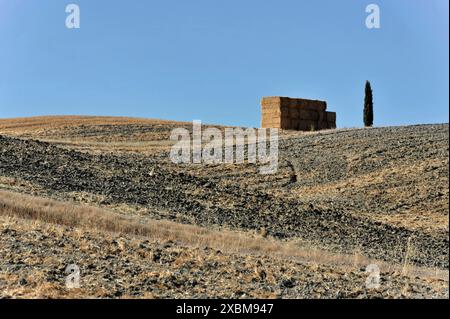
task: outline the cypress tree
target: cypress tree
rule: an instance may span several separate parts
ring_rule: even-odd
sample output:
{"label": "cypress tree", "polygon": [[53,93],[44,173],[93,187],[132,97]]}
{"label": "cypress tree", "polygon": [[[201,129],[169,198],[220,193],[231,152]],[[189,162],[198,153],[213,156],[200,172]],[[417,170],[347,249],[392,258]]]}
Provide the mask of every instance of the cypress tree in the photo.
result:
{"label": "cypress tree", "polygon": [[373,124],[373,98],[371,85],[369,81],[366,81],[365,88],[364,110],[364,125],[367,127],[371,127]]}

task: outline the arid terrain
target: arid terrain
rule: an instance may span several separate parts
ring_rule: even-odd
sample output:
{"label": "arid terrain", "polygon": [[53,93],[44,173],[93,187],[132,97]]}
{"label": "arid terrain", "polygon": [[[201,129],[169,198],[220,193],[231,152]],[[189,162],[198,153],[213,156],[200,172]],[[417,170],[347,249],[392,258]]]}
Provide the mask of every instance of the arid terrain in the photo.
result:
{"label": "arid terrain", "polygon": [[[239,298],[448,298],[449,232],[449,125],[445,124],[359,129],[343,129],[308,132],[282,131],[279,143],[279,168],[276,174],[261,175],[258,164],[174,164],[169,160],[171,130],[178,127],[191,129],[192,123],[128,118],[66,116],[4,119],[0,122],[0,298],[203,298],[210,297]],[[65,268],[74,263],[80,268],[81,288],[70,289],[65,286]],[[366,266],[376,264],[380,270],[380,287],[368,288]]]}

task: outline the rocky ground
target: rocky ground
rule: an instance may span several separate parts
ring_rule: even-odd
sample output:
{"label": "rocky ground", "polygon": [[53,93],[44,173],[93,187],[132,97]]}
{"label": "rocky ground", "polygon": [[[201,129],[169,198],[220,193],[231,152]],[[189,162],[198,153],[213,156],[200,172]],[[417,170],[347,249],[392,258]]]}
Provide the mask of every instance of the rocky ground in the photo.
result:
{"label": "rocky ground", "polygon": [[[282,132],[280,143],[279,171],[273,175],[258,175],[258,165],[176,165],[170,162],[168,155],[168,145],[164,143],[175,123],[98,123],[98,119],[92,123],[83,118],[83,127],[64,120],[64,124],[46,129],[46,124],[25,125],[15,122],[13,126],[0,122],[0,184],[2,188],[35,195],[79,202],[115,209],[147,219],[161,219],[211,228],[222,228],[261,233],[279,240],[299,240],[307,245],[337,253],[358,254],[396,264],[403,264],[406,255],[410,264],[448,270],[448,164],[449,144],[447,124],[350,130],[338,130],[309,133]],[[120,150],[107,147],[117,142],[130,143],[136,140],[155,150],[148,152],[120,145]],[[285,296],[300,297],[313,296],[309,288],[302,286],[295,293]],[[323,297],[337,297],[332,290]],[[397,290],[392,296],[401,296]],[[147,144],[155,141],[163,144]]]}
{"label": "rocky ground", "polygon": [[[266,256],[232,255],[205,247],[187,247],[170,241],[152,242],[144,239],[116,236],[58,226],[0,217],[0,232],[2,239],[0,246],[0,298],[22,297],[53,298],[75,298],[80,297],[103,298],[375,298],[448,298],[448,282],[441,280],[428,280],[414,279],[395,273],[380,273],[380,289],[366,289],[367,275],[364,268],[353,271],[345,271],[330,267],[317,265],[307,265],[285,260],[276,259]],[[65,284],[67,276],[66,267],[72,264],[78,265],[80,272],[79,288],[67,288]]]}

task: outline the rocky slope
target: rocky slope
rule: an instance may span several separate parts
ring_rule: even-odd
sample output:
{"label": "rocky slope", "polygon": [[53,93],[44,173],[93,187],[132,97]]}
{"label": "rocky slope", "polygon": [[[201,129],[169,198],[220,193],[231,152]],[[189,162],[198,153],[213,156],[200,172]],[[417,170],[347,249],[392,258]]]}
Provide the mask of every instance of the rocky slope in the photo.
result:
{"label": "rocky slope", "polygon": [[[65,198],[78,191],[96,195],[100,205],[131,205],[143,208],[147,217],[168,219],[184,223],[258,231],[263,229],[276,238],[298,238],[330,250],[349,253],[357,249],[370,257],[401,263],[406,253],[408,239],[413,242],[415,250],[412,262],[418,265],[448,268],[448,205],[448,130],[448,125],[430,126],[347,131],[286,138],[280,144],[280,171],[277,177],[263,177],[257,174],[257,165],[245,165],[240,174],[227,176],[217,167],[202,168],[202,175],[193,166],[179,166],[171,164],[165,151],[152,156],[137,154],[92,154],[59,147],[46,142],[0,137],[0,175],[16,178],[36,184],[44,193]],[[385,222],[382,217],[407,215],[408,211],[425,210],[426,206],[434,210],[430,217],[441,223],[447,217],[447,228],[428,230]],[[422,165],[414,174],[404,175],[401,166],[407,164],[413,166]],[[389,169],[391,175],[383,176],[376,181],[360,182],[374,174],[382,174]],[[239,172],[241,168],[234,167],[227,170]],[[308,187],[316,191],[314,197]],[[290,180],[295,173],[295,181]]]}
{"label": "rocky slope", "polygon": [[[448,298],[448,283],[440,280],[428,280],[414,279],[394,273],[380,273],[380,289],[366,289],[367,275],[365,269],[346,271],[325,266],[300,264],[292,261],[276,259],[265,256],[241,255],[232,255],[204,247],[186,247],[170,241],[160,242],[151,242],[142,238],[122,237],[115,235],[25,221],[0,216],[0,232],[2,239],[0,246],[0,298],[23,297],[50,298],[76,298],[80,297],[99,298],[305,298]],[[65,284],[67,276],[66,267],[72,264],[78,265],[80,272],[80,288],[67,288]]]}
{"label": "rocky slope", "polygon": [[[308,133],[280,132],[279,169],[275,175],[260,175],[258,164],[175,165],[169,160],[170,130],[176,127],[190,128],[188,123],[182,123],[119,118],[60,117],[7,120],[0,120],[0,189],[63,201],[103,207],[125,216],[132,216],[143,223],[153,220],[165,220],[217,230],[229,230],[266,237],[279,242],[296,242],[303,249],[317,249],[336,254],[359,255],[401,267],[404,263],[448,272],[449,231],[448,226],[449,133],[448,124],[364,129],[334,130]],[[448,297],[448,281],[406,277],[391,271],[382,273],[382,288],[374,291],[365,288],[366,273],[360,268],[337,268],[333,265],[299,262],[266,254],[258,255],[227,252],[178,242],[150,241],[145,238],[97,232],[92,229],[80,229],[7,217],[0,211],[1,241],[0,246],[0,296],[5,297],[29,296],[160,297],[282,297],[286,298],[433,297]],[[82,270],[83,289],[67,291],[61,284],[65,278],[64,269],[68,263],[76,263]]]}

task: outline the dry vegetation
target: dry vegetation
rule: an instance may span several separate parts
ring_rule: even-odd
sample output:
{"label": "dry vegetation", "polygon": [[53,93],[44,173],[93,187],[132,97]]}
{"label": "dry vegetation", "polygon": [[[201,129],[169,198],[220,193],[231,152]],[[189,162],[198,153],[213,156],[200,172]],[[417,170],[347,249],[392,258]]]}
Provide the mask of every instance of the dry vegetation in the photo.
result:
{"label": "dry vegetation", "polygon": [[4,191],[0,191],[0,215],[14,217],[70,227],[82,228],[90,231],[109,232],[125,236],[142,237],[151,240],[173,241],[187,246],[198,247],[209,247],[229,253],[242,254],[267,255],[274,258],[289,259],[300,261],[304,263],[333,265],[344,270],[350,270],[360,268],[372,263],[379,264],[385,271],[403,271],[405,265],[409,267],[407,275],[418,276],[429,279],[438,279],[445,280],[448,276],[448,272],[437,269],[431,269],[415,267],[408,264],[407,255],[405,255],[405,262],[402,267],[391,265],[381,261],[371,260],[356,253],[352,255],[334,254],[311,247],[303,247],[301,243],[293,241],[289,242],[282,242],[269,238],[260,233],[253,234],[233,231],[209,229],[192,225],[187,225],[161,220],[147,220],[144,224],[140,218],[120,214],[116,212],[87,205],[79,205]]}
{"label": "dry vegetation", "polygon": [[[0,270],[1,297],[53,298],[108,298],[113,297],[130,298],[191,297],[288,298],[311,297],[322,298],[337,297],[341,298],[380,297],[390,298],[445,297],[448,273],[435,269],[423,269],[409,265],[406,258],[402,268],[377,261],[371,261],[359,255],[334,255],[315,249],[307,249],[295,243],[282,243],[255,235],[226,231],[217,231],[164,221],[141,222],[137,219],[119,215],[113,212],[87,206],[73,205],[56,201],[25,196],[2,191],[0,195],[0,230],[2,234],[1,257]],[[366,289],[363,282],[366,277],[364,270],[369,263],[376,263],[383,271],[380,278],[387,283],[380,289]],[[82,286],[72,290],[65,287],[65,266],[74,262],[82,269]],[[220,283],[215,277],[219,274],[235,276],[237,270],[233,268],[235,264],[241,265],[239,279]],[[183,276],[177,277],[181,267],[188,267]],[[205,272],[199,276],[193,269],[201,269]],[[118,273],[112,276],[111,269]],[[130,276],[130,271],[134,271],[135,276]],[[113,260],[105,264],[104,260]]]}
{"label": "dry vegetation", "polygon": [[[0,120],[0,222],[3,242],[0,246],[0,297],[113,297],[150,298],[184,297],[367,298],[437,298],[448,297],[448,125],[364,130],[343,130],[303,133],[281,132],[279,173],[268,176],[260,175],[256,165],[177,166],[168,161],[169,135],[172,128],[181,126],[189,128],[189,123],[127,118],[75,117],[43,117]],[[75,261],[82,268],[84,284],[81,290],[68,290],[64,288],[65,266]],[[382,269],[382,287],[378,290],[366,290],[364,266],[375,262]],[[1,135],[21,138],[10,139]]]}

